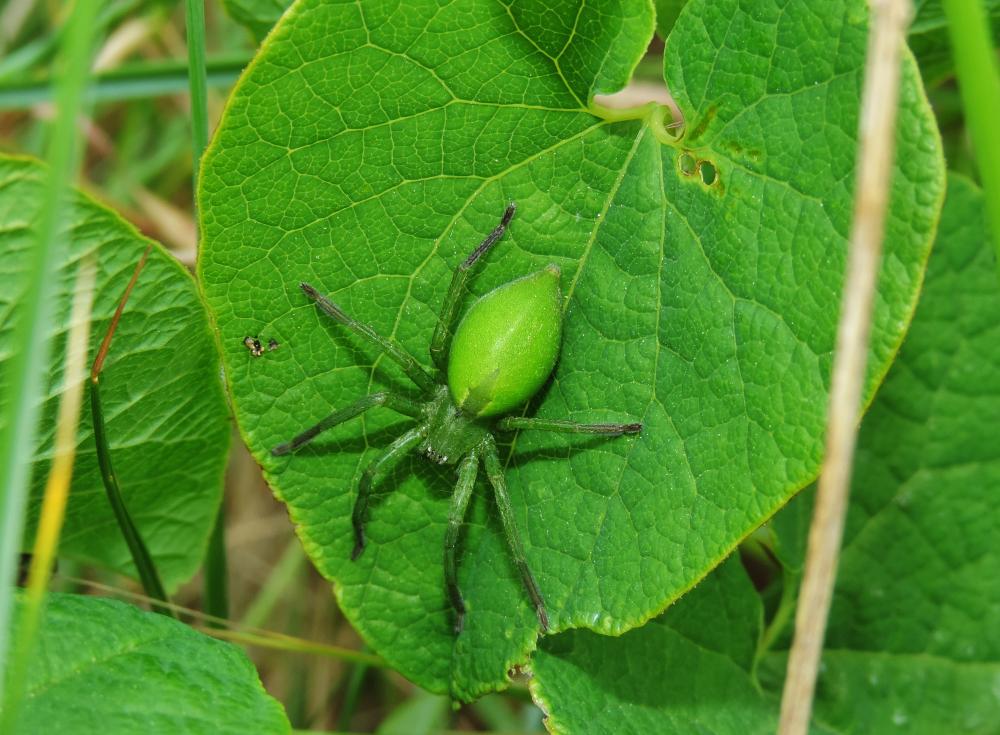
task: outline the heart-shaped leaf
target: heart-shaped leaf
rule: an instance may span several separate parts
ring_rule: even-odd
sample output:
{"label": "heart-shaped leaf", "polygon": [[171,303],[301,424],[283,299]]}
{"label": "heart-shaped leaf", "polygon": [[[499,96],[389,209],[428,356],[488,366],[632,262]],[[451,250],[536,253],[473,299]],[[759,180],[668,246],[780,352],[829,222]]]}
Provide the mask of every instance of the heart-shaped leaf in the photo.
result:
{"label": "heart-shaped leaf", "polygon": [[[495,224],[508,200],[520,207],[509,233],[482,265],[471,286],[475,294],[554,262],[562,268],[567,299],[562,357],[549,387],[530,407],[540,416],[588,421],[642,420],[640,436],[613,440],[521,433],[510,450],[506,471],[516,516],[555,631],[579,626],[614,635],[644,622],[690,588],[817,472],[850,215],[858,109],[868,18],[863,0],[692,0],[680,14],[664,53],[667,82],[687,121],[679,139],[663,128],[665,110],[653,105],[614,114],[591,105],[592,95],[624,85],[654,31],[651,4],[638,0],[601,4],[565,2],[345,4],[300,0],[286,13],[235,91],[205,161],[200,196],[204,241],[198,271],[219,331],[236,414],[243,436],[292,516],[314,564],[331,580],[346,614],[381,655],[422,686],[466,699],[505,685],[508,668],[525,660],[535,644],[537,620],[517,577],[485,485],[475,494],[461,556],[460,582],[469,607],[465,630],[456,639],[443,583],[442,546],[454,474],[412,457],[382,484],[368,521],[370,550],[352,563],[350,514],[362,470],[407,424],[389,412],[370,412],[291,457],[271,458],[269,449],[362,395],[378,389],[409,390],[398,368],[316,311],[297,284],[308,280],[345,310],[424,357],[452,270]],[[904,68],[896,166],[867,395],[885,372],[910,319],[944,188],[939,140],[911,58]],[[241,343],[248,333],[281,345],[255,359]]]}

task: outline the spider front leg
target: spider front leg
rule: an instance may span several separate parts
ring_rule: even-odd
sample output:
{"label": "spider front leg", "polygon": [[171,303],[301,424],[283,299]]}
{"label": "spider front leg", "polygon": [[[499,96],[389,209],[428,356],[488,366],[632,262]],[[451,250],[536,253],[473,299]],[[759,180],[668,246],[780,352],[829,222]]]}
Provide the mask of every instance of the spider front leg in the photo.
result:
{"label": "spider front leg", "polygon": [[314,287],[307,283],[300,283],[300,287],[307,296],[314,300],[320,310],[375,346],[401,367],[410,380],[428,394],[433,392],[437,387],[437,383],[420,365],[417,360],[395,341],[382,337],[372,327],[349,316],[337,305],[317,291]]}
{"label": "spider front leg", "polygon": [[452,498],[445,538],[444,555],[444,568],[447,591],[456,615],[454,629],[456,635],[460,633],[463,627],[465,612],[465,604],[457,581],[457,556],[456,549],[459,535],[476,480],[480,458],[477,450],[473,450],[462,461],[458,469],[458,478]]}
{"label": "spider front leg", "polygon": [[321,433],[342,423],[376,406],[385,406],[405,415],[418,418],[421,414],[421,405],[407,398],[386,392],[378,392],[366,396],[345,407],[334,412],[313,426],[302,432],[289,441],[274,447],[271,451],[272,456],[281,456],[295,451],[311,441]]}
{"label": "spider front leg", "polygon": [[541,418],[507,417],[500,420],[497,425],[499,429],[506,431],[530,429],[569,433],[576,433],[615,436],[639,433],[643,427],[641,423],[616,424],[595,423],[591,424],[586,424],[562,420],[553,420]]}
{"label": "spider front leg", "polygon": [[355,539],[355,544],[351,556],[352,561],[357,559],[363,551],[365,546],[364,524],[371,493],[374,485],[381,480],[398,460],[415,447],[427,436],[429,425],[423,424],[411,429],[393,441],[385,451],[374,459],[365,469],[359,482],[358,493],[352,513],[352,522]]}
{"label": "spider front leg", "polygon": [[511,201],[505,209],[500,222],[480,244],[455,270],[439,316],[439,320],[432,338],[430,353],[433,362],[442,372],[446,371],[448,352],[455,322],[466,283],[471,269],[479,259],[489,251],[504,234],[516,210],[516,204]]}
{"label": "spider front leg", "polygon": [[522,579],[523,584],[534,605],[543,632],[548,630],[548,620],[543,599],[537,584],[529,568],[521,540],[516,526],[505,479],[504,471],[500,461],[495,440],[489,434],[484,442],[484,461],[486,472],[493,489],[505,536],[513,558]]}

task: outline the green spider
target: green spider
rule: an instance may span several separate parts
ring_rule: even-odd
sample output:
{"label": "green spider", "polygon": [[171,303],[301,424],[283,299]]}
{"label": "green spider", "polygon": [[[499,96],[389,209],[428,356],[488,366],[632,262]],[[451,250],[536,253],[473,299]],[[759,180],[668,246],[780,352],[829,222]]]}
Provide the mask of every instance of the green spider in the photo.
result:
{"label": "green spider", "polygon": [[271,452],[276,456],[292,453],[325,431],[380,405],[417,419],[417,425],[404,433],[366,467],[360,479],[352,517],[355,542],[351,560],[356,560],[365,548],[364,525],[373,486],[385,476],[397,460],[415,448],[437,465],[458,465],[458,478],[452,499],[444,547],[444,567],[447,591],[455,613],[454,633],[461,633],[466,609],[457,579],[456,544],[481,461],[492,486],[508,546],[543,630],[549,629],[543,597],[529,568],[513,514],[494,432],[530,429],[615,436],[640,432],[642,424],[590,424],[517,416],[500,417],[528,401],[545,384],[558,358],[561,340],[562,306],[558,266],[551,264],[540,271],[498,287],[475,302],[453,331],[470,269],[502,238],[515,212],[515,203],[508,204],[499,224],[455,270],[430,346],[430,355],[439,375],[436,379],[397,343],[381,336],[368,325],[354,320],[307,282],[299,285],[319,309],[392,358],[422,392],[422,402],[388,392],[372,393],[335,412]]}

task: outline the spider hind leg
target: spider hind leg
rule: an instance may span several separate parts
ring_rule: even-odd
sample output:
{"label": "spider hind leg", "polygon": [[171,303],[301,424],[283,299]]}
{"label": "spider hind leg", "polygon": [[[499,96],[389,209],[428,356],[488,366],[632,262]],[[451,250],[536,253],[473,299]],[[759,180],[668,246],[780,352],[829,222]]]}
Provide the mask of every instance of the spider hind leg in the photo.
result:
{"label": "spider hind leg", "polygon": [[509,548],[526,590],[533,604],[543,632],[548,631],[549,625],[545,604],[536,581],[528,565],[522,542],[515,522],[502,465],[500,461],[495,440],[489,434],[484,446],[484,461],[486,472],[493,489],[497,507],[500,515],[504,532]]}
{"label": "spider hind leg", "polygon": [[455,613],[454,631],[457,636],[462,630],[466,611],[463,597],[458,585],[457,570],[458,565],[457,548],[459,535],[474,487],[478,472],[479,457],[477,451],[472,451],[464,458],[458,468],[458,476],[451,502],[444,546],[444,569],[447,592]]}
{"label": "spider hind leg", "polygon": [[392,442],[386,450],[375,458],[365,469],[358,484],[358,493],[352,512],[352,525],[355,539],[355,543],[351,556],[352,561],[357,560],[365,548],[365,539],[364,526],[372,489],[376,483],[383,479],[397,462],[420,443],[427,434],[427,425],[423,424],[409,430]]}

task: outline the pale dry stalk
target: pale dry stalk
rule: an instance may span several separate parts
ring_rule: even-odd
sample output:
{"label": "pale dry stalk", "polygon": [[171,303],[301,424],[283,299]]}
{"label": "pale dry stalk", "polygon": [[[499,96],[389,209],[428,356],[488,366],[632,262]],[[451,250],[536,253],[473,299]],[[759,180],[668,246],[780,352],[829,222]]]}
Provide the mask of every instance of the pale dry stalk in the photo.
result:
{"label": "pale dry stalk", "polygon": [[805,735],[808,730],[822,646],[833,591],[847,505],[868,348],[874,291],[880,262],[891,179],[900,72],[905,34],[912,13],[910,0],[873,0],[860,119],[854,216],[849,247],[846,279],[834,361],[826,439],[826,451],[809,535],[804,578],[800,589],[793,641],[782,698],[778,735]]}

